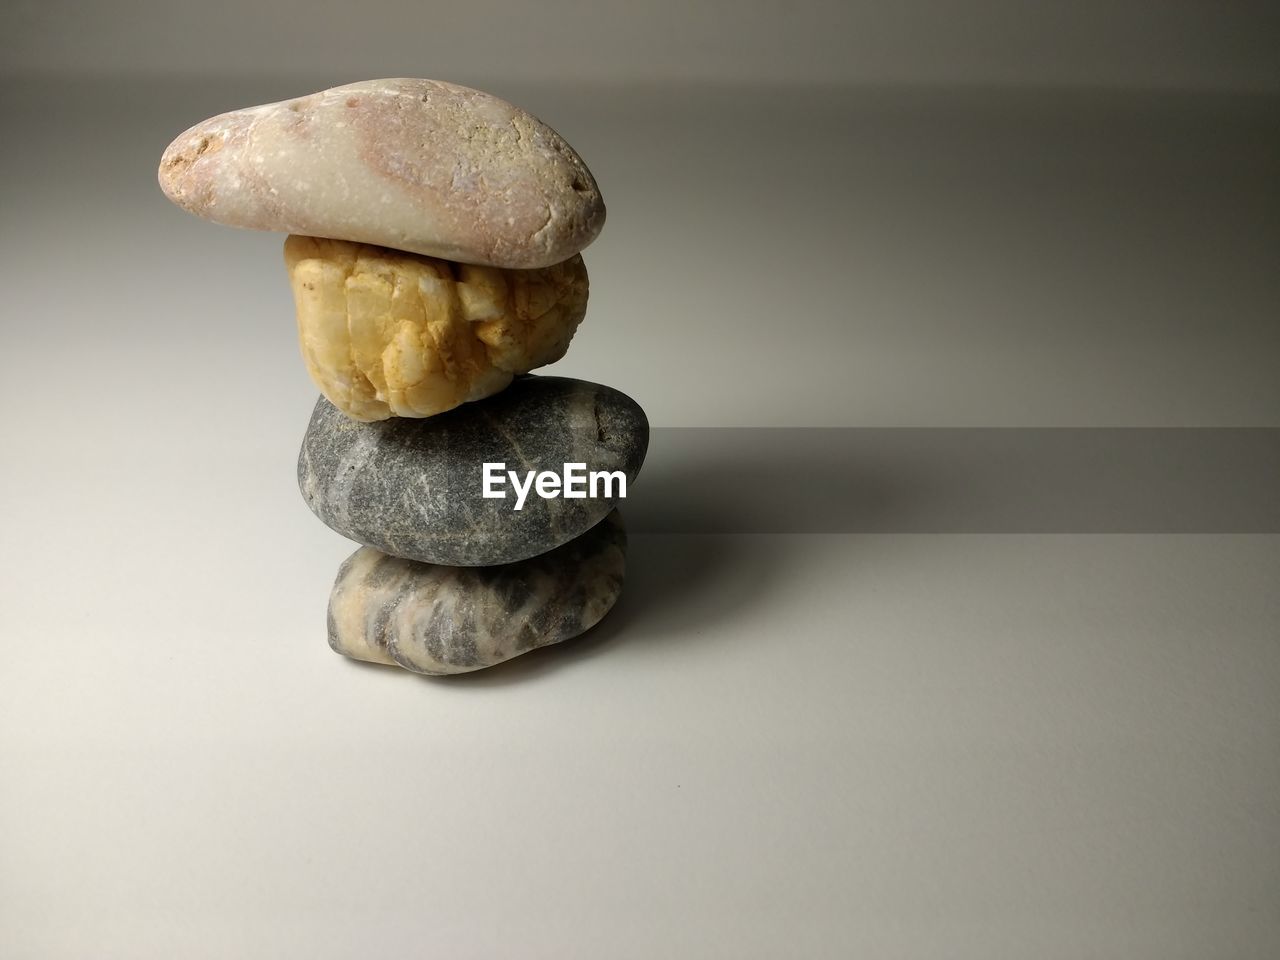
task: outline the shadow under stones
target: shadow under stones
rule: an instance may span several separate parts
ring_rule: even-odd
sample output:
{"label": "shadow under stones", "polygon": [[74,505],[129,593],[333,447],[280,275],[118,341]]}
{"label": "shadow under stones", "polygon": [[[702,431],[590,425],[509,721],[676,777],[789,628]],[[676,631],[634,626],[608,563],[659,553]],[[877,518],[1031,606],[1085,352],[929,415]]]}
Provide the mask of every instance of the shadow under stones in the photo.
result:
{"label": "shadow under stones", "polygon": [[[577,638],[539,649],[483,670],[433,680],[486,687],[520,682],[607,652],[621,642],[679,643],[694,641],[705,626],[749,613],[752,607],[767,601],[770,585],[784,568],[785,554],[777,537],[731,536],[752,529],[730,515],[736,504],[715,495],[727,475],[734,473],[721,459],[692,456],[664,456],[661,444],[620,510],[628,532],[626,581],[617,604],[601,622]],[[766,451],[761,452],[762,460],[743,472],[758,477],[769,470]]]}
{"label": "shadow under stones", "polygon": [[618,643],[682,643],[695,639],[707,625],[742,614],[765,597],[779,557],[767,538],[638,534],[629,538],[626,582],[618,602],[600,623],[579,637],[533,651],[484,670],[432,680],[469,685],[492,686],[519,682],[611,651]]}
{"label": "shadow under stones", "polygon": [[776,534],[860,532],[894,526],[920,502],[927,478],[893,469],[894,465],[865,455],[862,445],[849,442],[846,432],[800,428],[671,428],[654,432],[650,455],[626,505],[627,531],[638,534]]}
{"label": "shadow under stones", "polygon": [[666,428],[653,431],[648,459],[622,508],[629,539],[627,581],[615,610],[587,634],[478,672],[433,680],[481,686],[518,682],[609,650],[618,642],[694,642],[703,627],[757,611],[787,574],[789,551],[801,548],[782,534],[941,533],[1271,533],[1280,531],[1280,431],[1274,429]]}
{"label": "shadow under stones", "polygon": [[628,532],[627,577],[620,600],[602,622],[578,638],[535,650],[487,669],[427,681],[485,687],[521,682],[609,651],[618,643],[694,643],[705,627],[750,613],[769,600],[773,587],[787,572],[790,543],[775,534],[843,531],[853,510],[874,526],[899,511],[905,492],[886,482],[888,478],[816,436],[802,432],[781,450],[776,442],[783,431],[772,431],[773,444],[761,444],[752,431],[655,430],[648,461],[621,509]]}

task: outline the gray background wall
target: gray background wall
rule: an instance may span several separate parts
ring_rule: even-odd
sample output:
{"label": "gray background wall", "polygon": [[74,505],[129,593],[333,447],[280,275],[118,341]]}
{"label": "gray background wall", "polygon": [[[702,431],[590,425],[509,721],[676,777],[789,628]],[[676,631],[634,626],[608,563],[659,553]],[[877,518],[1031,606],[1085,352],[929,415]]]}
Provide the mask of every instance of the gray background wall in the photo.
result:
{"label": "gray background wall", "polygon": [[890,3],[831,0],[714,0],[710,2],[553,0],[539,3],[493,0],[443,4],[398,0],[187,3],[158,0],[99,4],[64,0],[9,0],[0,41],[0,64],[11,71],[207,76],[325,71],[354,77],[421,74],[494,79],[647,82],[677,81],[910,84],[1038,84],[1101,87],[1276,91],[1280,85],[1276,52],[1280,15],[1273,3],[1193,0],[1086,0],[1074,3],[1038,3],[1013,0],[902,0]]}

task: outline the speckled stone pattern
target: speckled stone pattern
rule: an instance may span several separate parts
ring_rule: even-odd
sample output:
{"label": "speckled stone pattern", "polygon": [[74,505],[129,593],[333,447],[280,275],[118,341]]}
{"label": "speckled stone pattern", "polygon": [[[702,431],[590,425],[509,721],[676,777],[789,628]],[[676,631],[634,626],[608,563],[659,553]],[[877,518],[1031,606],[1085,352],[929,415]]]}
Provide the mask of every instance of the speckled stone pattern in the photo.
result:
{"label": "speckled stone pattern", "polygon": [[426,419],[397,418],[371,423],[354,421],[321,397],[303,439],[298,465],[299,488],[312,511],[339,534],[392,555],[430,563],[471,566],[511,563],[549,551],[590,529],[616,505],[617,497],[565,498],[544,499],[531,491],[519,512],[509,482],[505,499],[483,498],[483,463],[505,462],[508,470],[563,473],[565,463],[584,463],[588,471],[622,471],[629,493],[647,452],[649,429],[644,412],[630,397],[610,387],[568,378],[523,376],[499,394]]}
{"label": "speckled stone pattern", "polygon": [[453,567],[396,558],[365,546],[344,561],[332,590],[328,613],[328,639],[333,650],[354,659],[399,666],[414,672],[436,675],[468,672],[497,664],[529,651],[576,637],[600,621],[619,597],[625,573],[626,534],[617,510],[587,532],[550,552],[515,563],[488,567]]}
{"label": "speckled stone pattern", "polygon": [[606,210],[595,180],[578,154],[549,126],[502,99],[463,86],[425,79],[400,78],[358,82],[290,100],[232,111],[201,122],[178,136],[163,153],[158,173],[161,188],[172,201],[195,215],[228,225],[373,244],[459,262],[520,269],[546,267],[564,260],[585,248],[602,229]]}

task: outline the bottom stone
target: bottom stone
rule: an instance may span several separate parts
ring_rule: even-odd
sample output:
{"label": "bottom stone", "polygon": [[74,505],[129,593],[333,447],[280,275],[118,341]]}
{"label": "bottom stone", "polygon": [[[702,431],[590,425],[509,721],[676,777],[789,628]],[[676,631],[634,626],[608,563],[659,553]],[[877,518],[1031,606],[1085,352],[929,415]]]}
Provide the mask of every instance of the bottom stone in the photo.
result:
{"label": "bottom stone", "polygon": [[500,663],[536,648],[561,642],[584,632],[603,618],[620,594],[625,571],[626,535],[617,509],[586,533],[551,551],[516,563],[486,567],[453,567],[393,557],[367,546],[356,551],[340,567],[327,610],[329,643],[336,652],[355,659],[400,666],[420,674],[443,675],[473,671]]}

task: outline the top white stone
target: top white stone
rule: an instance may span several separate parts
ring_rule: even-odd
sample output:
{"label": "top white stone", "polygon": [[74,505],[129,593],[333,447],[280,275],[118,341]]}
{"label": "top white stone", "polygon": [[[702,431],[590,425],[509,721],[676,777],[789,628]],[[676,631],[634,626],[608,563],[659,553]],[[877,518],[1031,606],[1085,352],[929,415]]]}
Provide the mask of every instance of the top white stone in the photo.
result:
{"label": "top white stone", "polygon": [[510,268],[538,268],[564,261],[588,245],[602,228],[606,209],[593,177],[579,156],[555,131],[531,115],[494,96],[462,86],[424,79],[383,79],[345,85],[300,98],[228,112],[199,123],[176,138],[162,156],[158,180],[167,197],[191,213],[223,224],[374,244],[454,261]]}

